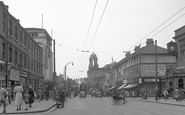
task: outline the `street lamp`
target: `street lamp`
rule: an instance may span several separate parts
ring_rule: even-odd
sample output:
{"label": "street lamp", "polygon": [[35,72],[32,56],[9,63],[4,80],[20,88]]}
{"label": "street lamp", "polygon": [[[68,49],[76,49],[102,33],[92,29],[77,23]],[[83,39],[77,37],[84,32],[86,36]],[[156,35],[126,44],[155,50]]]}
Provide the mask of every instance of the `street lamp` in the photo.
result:
{"label": "street lamp", "polygon": [[66,75],[67,65],[71,64],[74,65],[74,63],[72,62],[70,62],[66,64],[65,67],[65,74],[66,86],[66,91],[68,88],[67,79],[67,75],[66,77],[67,73]]}

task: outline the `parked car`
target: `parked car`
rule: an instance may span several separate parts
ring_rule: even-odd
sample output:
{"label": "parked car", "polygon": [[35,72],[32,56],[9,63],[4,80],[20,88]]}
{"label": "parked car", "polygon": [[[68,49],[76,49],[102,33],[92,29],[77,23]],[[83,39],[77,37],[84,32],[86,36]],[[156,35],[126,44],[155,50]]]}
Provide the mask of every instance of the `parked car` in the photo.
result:
{"label": "parked car", "polygon": [[102,95],[101,91],[96,91],[95,96],[96,97],[102,97]]}

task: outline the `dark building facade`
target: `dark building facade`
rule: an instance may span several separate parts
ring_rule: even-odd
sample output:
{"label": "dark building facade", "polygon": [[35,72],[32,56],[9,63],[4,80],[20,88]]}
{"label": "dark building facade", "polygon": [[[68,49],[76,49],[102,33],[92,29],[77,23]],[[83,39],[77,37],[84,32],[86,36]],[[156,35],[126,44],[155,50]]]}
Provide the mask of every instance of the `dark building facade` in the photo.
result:
{"label": "dark building facade", "polygon": [[12,86],[12,88],[14,87],[16,82],[20,82],[24,87],[28,87],[30,84],[36,90],[39,86],[39,82],[42,81],[43,77],[42,66],[42,58],[43,52],[41,47],[30,37],[22,26],[21,27],[20,21],[11,15],[8,10],[8,6],[6,5],[2,2],[0,2],[0,85],[4,84]]}

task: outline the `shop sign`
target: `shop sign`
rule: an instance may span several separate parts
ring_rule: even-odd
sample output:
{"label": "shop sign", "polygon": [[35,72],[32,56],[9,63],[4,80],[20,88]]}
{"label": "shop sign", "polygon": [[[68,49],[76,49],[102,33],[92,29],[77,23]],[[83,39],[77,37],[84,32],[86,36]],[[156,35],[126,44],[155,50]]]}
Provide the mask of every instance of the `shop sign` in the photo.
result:
{"label": "shop sign", "polygon": [[[149,79],[144,79],[144,82],[156,82],[156,79],[154,78],[150,79],[152,78],[147,78]],[[157,82],[159,82],[159,79],[157,79]]]}
{"label": "shop sign", "polygon": [[[155,65],[141,65],[141,75],[144,76],[155,76],[156,74],[156,69]],[[166,65],[157,65],[157,75],[160,76],[165,76],[166,70]]]}
{"label": "shop sign", "polygon": [[127,80],[123,80],[123,84],[127,84]]}
{"label": "shop sign", "polygon": [[27,77],[28,75],[28,73],[23,71],[20,71],[20,76]]}
{"label": "shop sign", "polygon": [[21,80],[20,79],[20,71],[16,69],[12,68],[10,70],[10,80],[17,81]]}

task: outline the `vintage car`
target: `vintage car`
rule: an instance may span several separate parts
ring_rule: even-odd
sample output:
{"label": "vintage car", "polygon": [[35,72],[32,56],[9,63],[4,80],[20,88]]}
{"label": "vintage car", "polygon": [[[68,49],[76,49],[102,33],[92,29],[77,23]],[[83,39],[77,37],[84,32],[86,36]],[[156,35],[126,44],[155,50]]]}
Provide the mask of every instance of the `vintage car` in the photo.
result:
{"label": "vintage car", "polygon": [[102,95],[101,91],[96,91],[95,96],[96,97],[102,97]]}
{"label": "vintage car", "polygon": [[79,93],[79,97],[82,98],[86,98],[86,96],[87,96],[85,91],[80,91]]}

